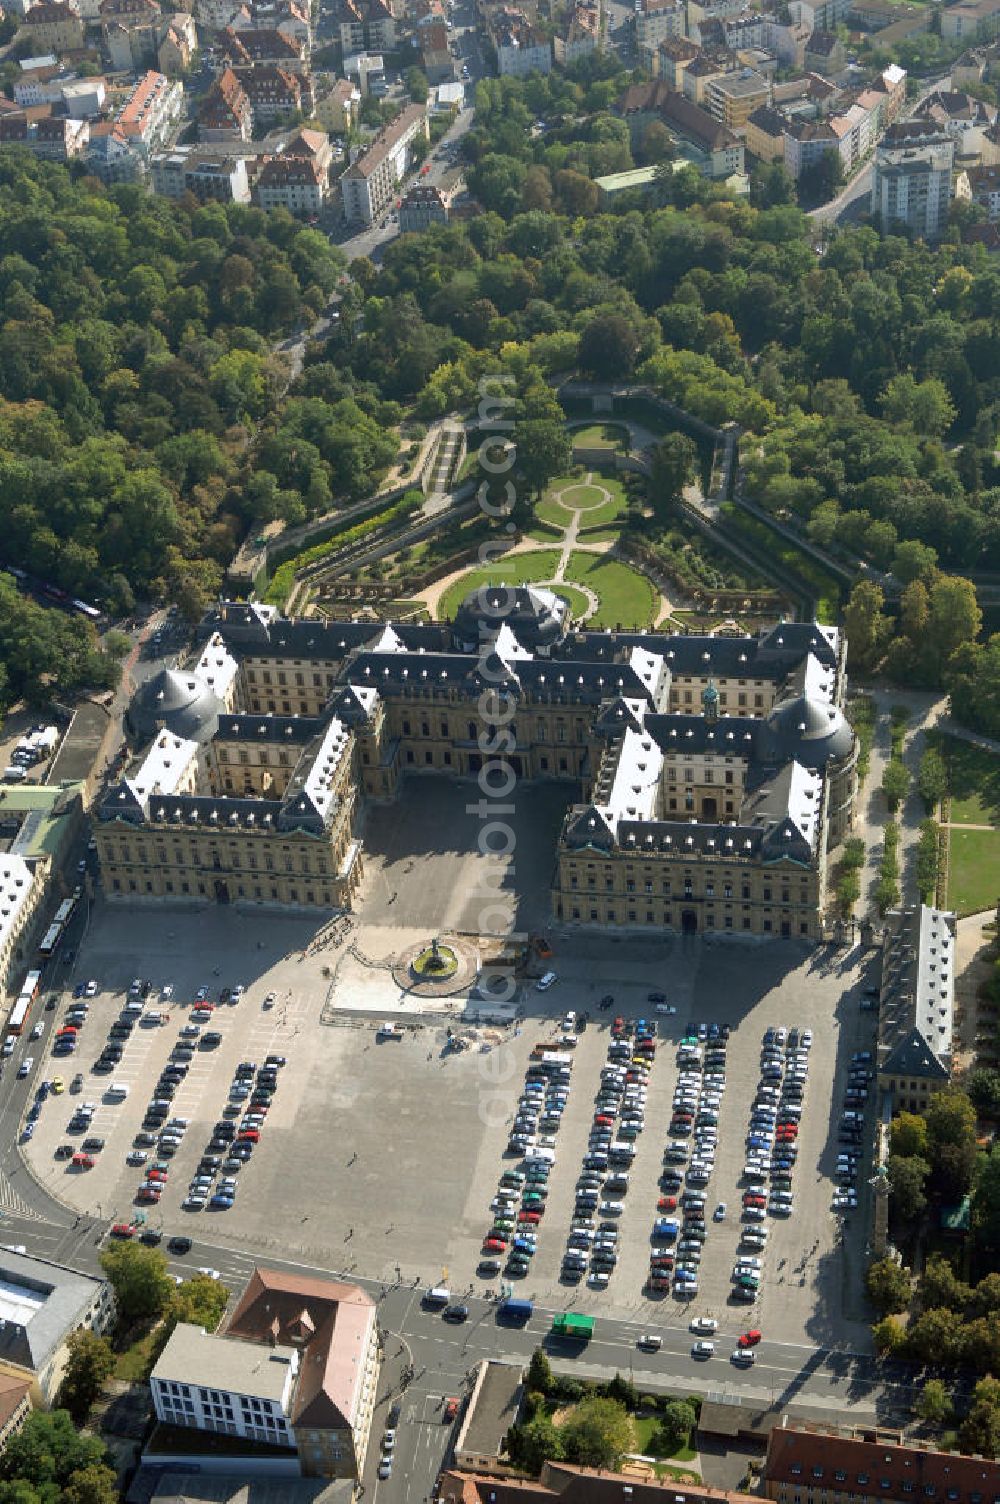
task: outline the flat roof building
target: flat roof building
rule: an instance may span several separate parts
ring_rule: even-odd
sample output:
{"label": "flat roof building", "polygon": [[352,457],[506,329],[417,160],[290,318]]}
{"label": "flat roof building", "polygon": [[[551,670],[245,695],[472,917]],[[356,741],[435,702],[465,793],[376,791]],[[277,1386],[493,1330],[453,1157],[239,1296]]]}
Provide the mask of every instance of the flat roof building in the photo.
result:
{"label": "flat roof building", "polygon": [[0,1249],[0,1376],[29,1382],[32,1403],[41,1408],[51,1405],[61,1384],[68,1355],[67,1339],[82,1326],[101,1334],[109,1329],[114,1317],[114,1298],[109,1282],[84,1275],[49,1261]]}

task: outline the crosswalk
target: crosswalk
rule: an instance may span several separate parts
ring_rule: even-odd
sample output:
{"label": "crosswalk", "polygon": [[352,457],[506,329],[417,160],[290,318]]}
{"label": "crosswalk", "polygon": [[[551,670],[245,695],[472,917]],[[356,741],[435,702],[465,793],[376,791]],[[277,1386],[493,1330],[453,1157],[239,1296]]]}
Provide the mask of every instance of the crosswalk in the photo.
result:
{"label": "crosswalk", "polygon": [[15,1188],[5,1170],[0,1167],[0,1210],[13,1213],[20,1217],[39,1220],[38,1214],[24,1199]]}

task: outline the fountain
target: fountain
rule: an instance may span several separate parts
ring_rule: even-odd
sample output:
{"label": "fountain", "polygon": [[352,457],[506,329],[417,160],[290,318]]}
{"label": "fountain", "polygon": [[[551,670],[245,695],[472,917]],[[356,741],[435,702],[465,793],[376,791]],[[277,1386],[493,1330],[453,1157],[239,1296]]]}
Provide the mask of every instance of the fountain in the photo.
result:
{"label": "fountain", "polygon": [[438,939],[434,938],[431,943],[417,954],[411,962],[411,970],[418,980],[426,982],[438,982],[448,980],[455,976],[458,969],[459,959],[455,951],[449,945],[442,945]]}

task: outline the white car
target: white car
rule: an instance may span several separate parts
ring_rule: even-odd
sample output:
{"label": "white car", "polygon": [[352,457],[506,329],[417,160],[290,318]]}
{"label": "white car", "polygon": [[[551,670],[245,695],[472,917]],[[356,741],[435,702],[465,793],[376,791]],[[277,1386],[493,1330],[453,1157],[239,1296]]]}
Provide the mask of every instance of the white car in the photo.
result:
{"label": "white car", "polygon": [[698,1334],[710,1334],[715,1333],[718,1329],[718,1320],[708,1317],[697,1317],[690,1324],[690,1330]]}
{"label": "white car", "polygon": [[200,1274],[216,1281],[222,1278],[218,1270],[208,1267],[199,1267],[197,1271]]}
{"label": "white car", "polygon": [[0,1055],[8,1059],[13,1052],[15,1047],[15,1040],[13,1036],[8,1036],[0,1049]]}
{"label": "white car", "polygon": [[662,1337],[656,1334],[644,1333],[637,1339],[637,1346],[643,1350],[654,1351],[659,1350],[662,1346]]}
{"label": "white car", "polygon": [[569,1010],[565,1015],[562,1022],[562,1029],[564,1033],[575,1033],[576,1025],[577,1016],[575,1010]]}
{"label": "white car", "polygon": [[606,1200],[600,1204],[600,1212],[603,1217],[617,1217],[622,1215],[624,1211],[624,1203],[616,1200]]}
{"label": "white car", "polygon": [[92,979],[86,983],[85,992],[85,996],[89,998],[96,997],[98,990],[98,984],[96,980]]}
{"label": "white car", "polygon": [[655,1005],[655,1012],[670,1016],[676,1015],[677,1010],[675,1005],[668,1003],[660,1003]]}
{"label": "white car", "polygon": [[693,1344],[691,1350],[691,1356],[698,1359],[705,1359],[710,1358],[714,1355],[715,1349],[715,1343],[712,1341],[702,1340]]}
{"label": "white car", "polygon": [[35,1023],[31,1031],[30,1036],[31,1040],[36,1040],[40,1038],[44,1031],[44,1020],[40,1020]]}
{"label": "white car", "polygon": [[725,1202],[720,1202],[715,1209],[713,1216],[713,1221],[720,1222],[725,1219],[727,1211],[727,1207]]}
{"label": "white car", "polygon": [[749,1348],[737,1348],[731,1355],[730,1361],[738,1366],[752,1366],[755,1362],[755,1353],[753,1349]]}
{"label": "white car", "polygon": [[276,996],[275,992],[271,991],[263,998],[263,1009],[270,1009],[274,1004],[276,1000]]}
{"label": "white car", "polygon": [[33,1064],[33,1057],[27,1056],[22,1061],[18,1069],[17,1074],[18,1079],[24,1079],[29,1073]]}
{"label": "white car", "polygon": [[547,971],[536,983],[536,990],[540,992],[547,991],[558,979],[557,974],[553,971]]}

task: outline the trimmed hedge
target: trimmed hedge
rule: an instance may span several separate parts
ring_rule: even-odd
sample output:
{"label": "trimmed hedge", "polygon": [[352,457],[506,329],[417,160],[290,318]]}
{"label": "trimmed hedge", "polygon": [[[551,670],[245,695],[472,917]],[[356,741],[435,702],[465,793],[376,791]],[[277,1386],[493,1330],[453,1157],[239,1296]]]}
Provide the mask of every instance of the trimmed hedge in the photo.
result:
{"label": "trimmed hedge", "polygon": [[265,602],[283,607],[294,585],[296,577],[302,570],[332,554],[361,540],[368,535],[396,520],[400,520],[420,509],[424,501],[423,493],[411,489],[390,506],[341,531],[336,531],[324,541],[313,545],[289,558],[276,569],[264,597]]}

